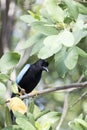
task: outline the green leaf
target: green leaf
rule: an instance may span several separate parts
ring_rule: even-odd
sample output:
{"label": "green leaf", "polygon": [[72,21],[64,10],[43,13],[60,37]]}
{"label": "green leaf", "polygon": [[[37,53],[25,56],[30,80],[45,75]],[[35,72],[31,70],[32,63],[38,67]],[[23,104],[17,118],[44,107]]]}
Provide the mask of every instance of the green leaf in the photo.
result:
{"label": "green leaf", "polygon": [[64,61],[66,67],[70,70],[71,70],[76,66],[78,59],[78,53],[76,48],[75,47],[71,49],[68,54]]}
{"label": "green leaf", "polygon": [[21,126],[16,125],[11,125],[13,126],[9,126],[2,129],[3,130],[24,130],[19,127]]}
{"label": "green leaf", "polygon": [[30,56],[31,56],[39,52],[39,49],[40,51],[43,46],[43,42],[44,38],[42,38],[38,40],[39,41],[35,43],[31,51]]}
{"label": "green leaf", "polygon": [[33,27],[33,28],[41,33],[45,34],[46,35],[53,35],[58,34],[58,30],[54,27],[48,26],[50,25],[44,22],[34,22],[34,24],[33,22],[31,26]]}
{"label": "green leaf", "polygon": [[74,44],[74,38],[73,34],[69,31],[67,30],[62,31],[59,35],[59,42],[61,42],[64,46],[68,47],[72,47]]}
{"label": "green leaf", "polygon": [[13,111],[15,117],[18,118],[22,118],[27,119],[27,117],[23,114],[17,111]]}
{"label": "green leaf", "polygon": [[86,28],[84,22],[87,18],[87,16],[86,15],[82,15],[80,14],[77,19],[76,23],[73,28],[73,32],[72,32],[75,40],[75,44],[78,44],[82,38],[86,37],[87,35],[87,29],[86,31],[87,26]]}
{"label": "green leaf", "polygon": [[6,102],[5,96],[4,98],[1,94],[0,96],[0,105],[4,105]]}
{"label": "green leaf", "polygon": [[13,93],[18,93],[18,87],[16,83],[14,81],[11,86],[11,89]]}
{"label": "green leaf", "polygon": [[32,25],[30,24],[36,21],[36,19],[30,15],[23,15],[19,18],[26,23],[29,23],[27,24]]}
{"label": "green leaf", "polygon": [[77,51],[79,55],[85,58],[87,57],[87,53],[85,51],[78,47],[76,47]]}
{"label": "green leaf", "polygon": [[17,63],[18,65],[18,63],[20,59],[20,55],[18,53],[14,52],[9,52],[5,53],[1,58],[0,61],[0,71],[6,71],[12,69]]}
{"label": "green leaf", "polygon": [[37,120],[44,115],[50,112],[50,110],[43,110],[45,111],[41,111],[37,116],[36,118],[35,116],[35,120]]}
{"label": "green leaf", "polygon": [[29,121],[25,119],[20,117],[21,118],[17,118],[16,121],[16,122],[20,127],[21,128],[24,130],[36,130],[36,129]]}
{"label": "green leaf", "polygon": [[27,116],[30,123],[34,126],[35,126],[35,120],[33,114],[29,113],[28,112]]}
{"label": "green leaf", "polygon": [[78,9],[80,14],[82,14],[87,15],[87,7],[84,6],[78,2],[77,1],[76,5]]}
{"label": "green leaf", "polygon": [[34,111],[33,113],[35,120],[40,113],[41,115],[41,112],[38,106],[34,104]]}
{"label": "green leaf", "polygon": [[63,78],[64,78],[67,71],[67,67],[65,66],[64,62],[66,55],[66,49],[64,47],[61,51],[56,54],[55,55],[54,59],[55,57],[55,63],[56,69],[58,73],[59,76]]}
{"label": "green leaf", "polygon": [[75,121],[71,121],[67,124],[69,124],[70,128],[72,128],[72,130],[83,130],[82,126],[77,122]]}
{"label": "green leaf", "polygon": [[46,7],[46,9],[48,13],[52,18],[54,20],[59,22],[63,22],[64,18],[64,12],[61,7],[58,6],[57,0],[45,0],[45,3],[44,3]]}
{"label": "green leaf", "polygon": [[38,20],[40,20],[40,18],[39,13],[35,14],[37,13],[31,11],[30,9],[28,12],[32,17],[33,17]]}
{"label": "green leaf", "polygon": [[75,2],[72,0],[63,0],[67,6],[68,8],[68,12],[70,15],[70,17],[76,19],[78,15],[79,11],[78,13],[78,9]]}
{"label": "green leaf", "polygon": [[60,113],[56,112],[50,112],[40,117],[36,122],[37,129],[38,127],[42,130],[49,130],[50,127],[57,121],[58,121],[61,115]]}
{"label": "green leaf", "polygon": [[28,109],[29,113],[33,113],[34,111],[34,100],[32,99],[29,104],[29,105]]}
{"label": "green leaf", "polygon": [[0,96],[4,95],[6,92],[6,88],[4,84],[0,82]]}
{"label": "green leaf", "polygon": [[8,108],[9,107],[6,107],[5,116],[6,125],[9,126],[12,124],[10,112]]}
{"label": "green leaf", "polygon": [[[5,109],[6,105],[5,104],[1,106],[0,104],[0,128],[3,128],[5,126],[4,122],[5,124]],[[3,129],[0,129],[1,130]]]}
{"label": "green leaf", "polygon": [[87,128],[87,123],[84,119],[83,121],[84,118],[82,113],[78,118],[74,119],[74,121],[70,121],[69,124],[69,125],[72,129],[73,130],[86,130]]}
{"label": "green leaf", "polygon": [[75,119],[75,121],[76,121],[80,124],[84,126],[86,129],[87,127],[87,122],[81,119]]}
{"label": "green leaf", "polygon": [[13,126],[9,126],[2,129],[3,130],[15,130],[11,127]]}
{"label": "green leaf", "polygon": [[1,73],[0,74],[0,82],[4,82],[8,81],[10,77],[8,75]]}
{"label": "green leaf", "polygon": [[25,49],[30,47],[34,44],[38,42],[38,40],[42,39],[44,36],[42,34],[38,33],[35,34],[28,39],[25,43],[24,45],[23,43],[23,47],[22,45],[21,49]]}
{"label": "green leaf", "polygon": [[53,35],[51,36],[47,36],[49,37],[45,38],[44,42],[44,46],[39,52],[38,57],[44,59],[49,57],[61,50],[62,46],[61,43],[58,42],[59,38],[58,40],[58,35]]}
{"label": "green leaf", "polygon": [[66,30],[64,30],[64,31],[58,34],[59,35],[55,35],[47,36],[49,37],[45,38],[44,43],[44,47],[42,47],[42,48],[39,52],[38,57],[44,59],[49,57],[53,55],[54,54],[55,54],[61,50],[62,46],[62,44],[67,47],[70,47],[74,45],[74,38],[71,32],[70,32]]}

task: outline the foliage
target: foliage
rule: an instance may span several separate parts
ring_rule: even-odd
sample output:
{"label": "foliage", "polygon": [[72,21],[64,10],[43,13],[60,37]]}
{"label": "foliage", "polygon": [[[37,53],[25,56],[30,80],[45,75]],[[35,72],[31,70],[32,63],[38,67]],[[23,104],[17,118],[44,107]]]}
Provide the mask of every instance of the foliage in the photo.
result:
{"label": "foliage", "polygon": [[[34,16],[36,15],[32,12],[28,12],[30,13],[29,15],[25,15],[21,17],[22,20],[27,22],[27,24],[31,26],[31,27],[39,32],[38,36],[37,38],[36,32],[31,39],[31,36],[27,41],[22,47],[22,49],[24,49],[28,47],[33,46],[33,48],[30,55],[37,55],[39,59],[40,58],[45,59],[53,56],[55,57],[55,64],[59,65],[58,64],[62,61],[59,61],[64,58],[63,57],[62,56],[60,60],[58,59],[57,61],[56,57],[61,54],[59,53],[65,48],[66,51],[65,52],[66,54],[63,61],[64,67],[63,65],[60,69],[60,72],[58,71],[59,76],[63,76],[68,70],[72,70],[73,69],[78,65],[78,61],[79,57],[82,58],[86,58],[87,56],[86,52],[81,48],[80,49],[79,44],[83,44],[81,40],[84,38],[84,41],[87,35],[87,23],[85,23],[85,22],[87,18],[87,11],[86,7],[77,2],[73,1],[74,0],[69,1],[67,0],[63,0],[61,4],[60,5],[58,4],[57,6],[57,1],[55,0],[50,0],[52,1],[46,0],[45,0],[44,5],[45,5],[45,9],[44,7],[39,10],[39,14],[35,14],[39,16],[37,17]],[[62,5],[63,4],[65,7],[63,10]],[[63,74],[62,71],[62,69],[63,70]],[[28,19],[29,16],[29,21]],[[68,68],[66,69],[63,68]]]}
{"label": "foliage", "polygon": [[[6,116],[7,118],[5,119],[7,127],[6,127],[1,130],[10,130],[8,129],[15,130],[17,129],[20,130],[18,129],[23,130],[30,130],[28,129],[37,130],[35,129],[42,130],[48,130],[53,127],[55,122],[58,121],[61,115],[61,114],[57,112],[53,112],[45,111],[41,112],[38,107],[35,106],[34,103],[31,102],[29,106],[27,114],[24,115],[15,111],[14,110],[14,114],[16,118],[16,125],[12,125],[12,122],[10,120],[10,113],[7,107],[6,108]],[[33,110],[32,113],[31,113],[30,109],[31,111],[30,107],[34,108],[31,110]],[[35,114],[36,112],[37,114],[37,115]],[[48,119],[48,123],[47,121]]]}
{"label": "foliage", "polygon": [[[7,100],[4,95],[8,89],[7,90],[7,85],[10,80],[10,91],[17,93],[18,92],[17,87],[15,83],[11,78],[11,76],[21,59],[21,51],[26,52],[27,49],[28,51],[28,58],[25,58],[25,62],[29,62],[27,60],[29,57],[30,62],[34,60],[30,60],[35,58],[35,59],[39,58],[48,60],[50,64],[49,68],[50,70],[49,75],[47,78],[45,74],[43,74],[43,80],[48,88],[50,83],[52,87],[58,86],[62,80],[62,84],[67,83],[65,84],[72,82],[77,82],[80,77],[80,76],[84,74],[84,80],[86,80],[87,78],[87,59],[86,61],[87,55],[87,7],[82,4],[73,0],[63,0],[59,3],[55,0],[45,0],[42,6],[38,7],[38,5],[34,3],[34,5],[30,11],[29,9],[27,15],[21,15],[20,19],[27,24],[27,26],[31,27],[29,36],[28,37],[26,41],[21,45],[19,50],[15,51],[16,50],[13,46],[14,50],[12,51],[7,52],[1,57],[0,62],[0,129],[5,130],[30,130],[28,129],[37,130],[53,130],[55,129],[58,122],[61,117],[61,113],[60,112],[62,108],[63,107],[60,108],[61,104],[63,104],[64,97],[64,93],[60,94],[52,93],[54,94],[50,95],[42,96],[47,100],[44,104],[46,103],[45,107],[51,110],[52,108],[52,111],[46,111],[44,110],[42,111],[32,102],[29,104],[27,113],[25,114],[18,113],[17,110],[14,114],[16,118],[15,124],[12,124],[10,113],[10,108],[7,106],[6,101]],[[68,122],[69,126],[67,129],[71,128],[73,130],[83,130],[87,129],[87,119],[82,117],[82,115],[81,115],[72,121],[69,121],[73,118],[79,114],[79,111],[82,112],[82,110],[86,112],[85,107],[86,106],[81,104],[75,112],[70,112],[69,110],[65,123]],[[78,98],[78,94],[79,96],[83,90],[82,91],[80,90],[79,92],[75,91],[75,94],[69,95],[72,97],[69,97],[71,103],[73,102],[73,98]],[[13,42],[15,42],[16,38],[12,38]],[[87,108],[87,105],[84,100],[83,104],[85,103]],[[22,65],[20,66],[22,66],[26,63],[22,63]],[[19,68],[16,69],[19,71]],[[43,86],[43,82],[41,85]],[[21,3],[20,0],[19,3]],[[60,80],[57,79],[60,78]]]}
{"label": "foliage", "polygon": [[69,126],[70,126],[72,130],[86,130],[87,128],[87,117],[86,115],[84,119],[83,114],[81,114],[78,118],[74,119],[74,121],[69,122]]}

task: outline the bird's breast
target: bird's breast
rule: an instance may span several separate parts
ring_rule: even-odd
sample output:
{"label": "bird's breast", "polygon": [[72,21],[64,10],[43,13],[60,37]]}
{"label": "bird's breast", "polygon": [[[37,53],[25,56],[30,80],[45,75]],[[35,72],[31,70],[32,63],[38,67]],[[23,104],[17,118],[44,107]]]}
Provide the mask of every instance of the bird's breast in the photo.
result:
{"label": "bird's breast", "polygon": [[32,91],[36,86],[40,80],[41,78],[41,72],[37,73],[31,74],[26,74],[19,83],[19,86],[24,89],[25,89],[26,93],[28,93]]}

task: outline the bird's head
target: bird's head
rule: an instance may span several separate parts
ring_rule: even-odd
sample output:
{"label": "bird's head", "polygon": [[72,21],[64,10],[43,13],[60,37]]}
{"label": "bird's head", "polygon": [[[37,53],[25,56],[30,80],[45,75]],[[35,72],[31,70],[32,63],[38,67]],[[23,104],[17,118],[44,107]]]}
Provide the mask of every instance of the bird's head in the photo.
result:
{"label": "bird's head", "polygon": [[44,70],[48,72],[49,71],[48,68],[49,63],[46,61],[42,59],[38,60],[36,64],[42,69],[40,70]]}

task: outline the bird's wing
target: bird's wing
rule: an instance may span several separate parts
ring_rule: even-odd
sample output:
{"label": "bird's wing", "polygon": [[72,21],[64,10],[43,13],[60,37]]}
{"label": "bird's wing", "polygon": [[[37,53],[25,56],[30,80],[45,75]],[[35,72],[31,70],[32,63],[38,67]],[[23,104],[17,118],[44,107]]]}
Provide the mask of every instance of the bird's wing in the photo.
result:
{"label": "bird's wing", "polygon": [[30,64],[26,64],[19,74],[16,79],[16,83],[18,84],[20,82],[24,75],[30,67]]}

